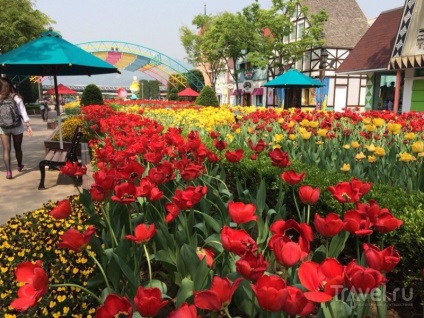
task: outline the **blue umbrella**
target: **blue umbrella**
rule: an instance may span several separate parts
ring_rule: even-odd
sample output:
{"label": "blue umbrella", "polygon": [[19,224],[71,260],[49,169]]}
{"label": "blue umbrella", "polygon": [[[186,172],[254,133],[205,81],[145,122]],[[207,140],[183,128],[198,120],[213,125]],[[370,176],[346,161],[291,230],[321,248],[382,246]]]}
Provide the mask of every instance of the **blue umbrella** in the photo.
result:
{"label": "blue umbrella", "polygon": [[118,69],[108,63],[62,38],[61,35],[51,29],[42,33],[40,37],[21,46],[0,56],[0,72],[9,75],[26,75],[53,76],[54,82],[56,101],[56,108],[58,115],[60,147],[63,148],[60,116],[59,99],[57,80],[57,76],[85,75],[89,76],[97,74],[120,73]]}

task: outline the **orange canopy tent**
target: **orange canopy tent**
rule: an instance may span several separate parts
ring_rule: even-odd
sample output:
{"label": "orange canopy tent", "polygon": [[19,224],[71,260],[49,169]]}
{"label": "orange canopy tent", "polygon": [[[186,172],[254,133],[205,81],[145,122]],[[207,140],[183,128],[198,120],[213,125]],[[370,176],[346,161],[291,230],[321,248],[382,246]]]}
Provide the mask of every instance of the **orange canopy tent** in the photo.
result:
{"label": "orange canopy tent", "polygon": [[199,93],[195,91],[189,87],[186,88],[180,92],[178,94],[179,97],[195,97],[199,96]]}

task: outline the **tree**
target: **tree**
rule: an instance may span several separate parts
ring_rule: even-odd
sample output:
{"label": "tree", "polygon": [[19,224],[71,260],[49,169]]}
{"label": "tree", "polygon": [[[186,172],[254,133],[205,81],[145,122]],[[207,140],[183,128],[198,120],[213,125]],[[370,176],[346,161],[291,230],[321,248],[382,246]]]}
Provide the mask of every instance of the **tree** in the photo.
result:
{"label": "tree", "polygon": [[82,94],[80,104],[81,106],[94,105],[103,105],[104,103],[101,91],[100,90],[95,84],[90,84],[85,87],[85,88]]}
{"label": "tree", "polygon": [[208,78],[212,88],[215,90],[216,81],[220,72],[221,72],[225,65],[217,48],[213,46],[207,46],[204,36],[205,31],[209,29],[213,19],[210,15],[196,15],[192,22],[197,28],[197,33],[192,32],[188,27],[184,26],[180,29],[180,38],[183,46],[187,54],[187,58],[188,62],[199,67],[202,71],[203,75]]}
{"label": "tree", "polygon": [[29,0],[0,0],[0,19],[1,23],[0,32],[0,52],[4,53],[14,49],[40,36],[41,33],[46,30],[49,25],[56,22],[50,18],[39,10],[33,8],[33,1]]}
{"label": "tree", "polygon": [[[240,92],[238,85],[239,81],[238,71],[235,65],[238,61],[245,58],[247,53],[251,50],[251,40],[253,36],[253,32],[250,28],[246,17],[239,13],[233,14],[228,12],[224,12],[216,16],[213,20],[210,27],[206,29],[203,35],[204,39],[204,47],[208,50],[216,50],[221,59],[226,65],[227,69],[232,70],[230,73],[236,85],[236,92]],[[240,103],[241,96],[237,94],[237,103]]]}
{"label": "tree", "polygon": [[196,99],[195,103],[196,105],[209,106],[219,106],[219,103],[215,93],[210,86],[206,85],[207,86],[204,86],[199,95]]}
{"label": "tree", "polygon": [[[255,30],[251,39],[250,47],[252,48],[248,55],[248,59],[255,65],[261,68],[267,67],[272,78],[283,72],[285,66],[290,66],[300,59],[307,50],[312,48],[321,46],[323,42],[322,36],[324,24],[328,17],[327,13],[323,11],[315,15],[309,15],[309,8],[303,5],[298,7],[299,1],[272,0],[272,7],[268,10],[261,9],[257,2],[243,9],[243,15],[246,19],[251,29]],[[295,41],[288,42],[287,40],[293,32],[294,25],[292,19],[295,14],[306,16],[310,25],[304,29],[303,33],[300,38]],[[300,8],[300,12],[296,11]]]}

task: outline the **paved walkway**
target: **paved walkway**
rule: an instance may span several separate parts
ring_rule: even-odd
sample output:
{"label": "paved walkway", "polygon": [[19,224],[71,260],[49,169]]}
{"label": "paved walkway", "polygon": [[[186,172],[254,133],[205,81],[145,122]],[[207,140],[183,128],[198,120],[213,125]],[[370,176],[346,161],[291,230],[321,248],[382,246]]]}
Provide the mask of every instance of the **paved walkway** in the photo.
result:
{"label": "paved walkway", "polygon": [[9,180],[5,178],[6,174],[4,164],[2,158],[2,148],[0,143],[0,226],[4,224],[11,218],[17,215],[21,215],[25,212],[33,211],[43,207],[43,204],[51,201],[55,202],[67,198],[67,196],[79,193],[72,183],[72,179],[66,176],[62,175],[57,171],[49,171],[46,168],[45,190],[38,190],[38,185],[40,178],[40,174],[38,165],[45,155],[44,142],[54,131],[47,128],[47,124],[42,119],[40,115],[30,115],[30,120],[33,131],[33,136],[29,137],[25,131],[24,138],[22,147],[23,151],[23,162],[25,166],[23,171],[19,173],[16,169],[17,165],[13,148],[11,152],[11,160],[13,179]]}

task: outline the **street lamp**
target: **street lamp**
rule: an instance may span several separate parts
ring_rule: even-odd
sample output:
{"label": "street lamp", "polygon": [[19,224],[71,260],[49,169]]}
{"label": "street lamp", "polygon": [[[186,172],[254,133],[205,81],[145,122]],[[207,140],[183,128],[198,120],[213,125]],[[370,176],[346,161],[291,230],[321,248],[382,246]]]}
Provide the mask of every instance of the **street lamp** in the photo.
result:
{"label": "street lamp", "polygon": [[329,54],[326,48],[324,46],[321,50],[321,53],[319,61],[319,74],[320,80],[322,83],[325,76],[325,70]]}
{"label": "street lamp", "polygon": [[144,83],[142,79],[141,81],[141,98],[143,101],[144,97],[144,89],[143,91]]}

